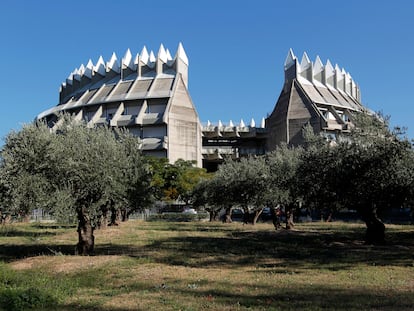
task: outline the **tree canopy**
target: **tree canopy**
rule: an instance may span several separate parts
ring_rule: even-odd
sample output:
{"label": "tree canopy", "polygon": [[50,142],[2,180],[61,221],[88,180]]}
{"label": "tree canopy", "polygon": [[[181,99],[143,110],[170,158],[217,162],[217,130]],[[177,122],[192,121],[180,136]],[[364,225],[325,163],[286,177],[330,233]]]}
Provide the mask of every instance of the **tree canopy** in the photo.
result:
{"label": "tree canopy", "polygon": [[257,210],[264,206],[274,207],[282,204],[287,214],[300,203],[304,203],[306,207],[321,210],[327,209],[332,211],[342,208],[357,210],[367,226],[367,243],[381,243],[384,239],[384,226],[376,212],[392,207],[399,207],[413,202],[414,180],[414,155],[411,143],[401,135],[400,129],[390,131],[387,118],[360,113],[353,115],[354,127],[348,135],[342,135],[335,141],[328,141],[321,136],[314,135],[310,126],[304,128],[304,136],[307,142],[303,148],[292,148],[281,144],[274,152],[261,157],[244,158],[237,162],[228,161],[221,165],[212,179],[198,186],[195,192],[196,202],[229,208],[236,206],[244,208],[246,213],[250,209]]}
{"label": "tree canopy", "polygon": [[58,216],[72,215],[77,218],[79,236],[78,251],[82,254],[93,252],[93,229],[108,211],[116,212],[116,207],[125,206],[136,209],[149,203],[150,171],[140,153],[140,141],[123,130],[114,130],[104,126],[88,128],[84,122],[74,120],[71,116],[64,115],[51,131],[43,121],[25,125],[20,132],[11,132],[6,138],[6,143],[1,151],[1,181],[3,192],[3,205],[10,212],[23,216],[28,215],[33,208],[43,208]]}
{"label": "tree canopy", "polygon": [[0,175],[0,195],[2,210],[24,218],[35,208],[45,209],[60,219],[77,219],[79,236],[78,251],[84,254],[92,252],[94,243],[93,231],[96,226],[107,223],[109,214],[113,224],[118,213],[123,213],[126,217],[131,213],[149,206],[156,200],[171,202],[178,200],[207,208],[211,213],[211,219],[215,219],[219,209],[226,209],[225,219],[229,222],[232,208],[240,207],[254,224],[264,207],[284,206],[287,216],[291,216],[299,201],[309,208],[334,210],[344,208],[357,210],[367,226],[367,243],[381,243],[384,239],[384,226],[377,213],[386,208],[414,204],[414,156],[412,144],[401,135],[400,129],[390,130],[386,118],[376,117],[365,114],[355,114],[352,119],[356,125],[349,134],[333,142],[327,142],[323,137],[314,135],[309,125],[303,130],[307,142],[304,147],[295,148],[283,145],[264,156],[243,158],[238,161],[226,161],[213,176],[190,161],[179,160],[173,164],[166,159],[143,157],[140,151],[140,140],[121,129],[115,129],[103,126],[88,127],[85,123],[63,114],[52,130],[44,123],[38,122],[26,125],[19,131],[9,133],[1,150]]}
{"label": "tree canopy", "polygon": [[326,207],[333,209],[342,208],[354,209],[358,211],[362,219],[367,225],[367,242],[380,243],[384,241],[384,226],[378,217],[376,213],[390,207],[400,207],[411,198],[414,184],[414,155],[410,141],[398,135],[399,133],[389,129],[387,120],[365,114],[358,114],[353,117],[356,126],[351,132],[348,139],[343,139],[332,145],[326,144],[317,148],[310,147],[304,154],[298,170],[298,177],[301,181],[300,191],[306,202],[319,208]]}
{"label": "tree canopy", "polygon": [[154,158],[152,157],[148,159],[153,175],[151,185],[152,185],[154,194],[156,199],[168,202],[173,202],[179,200],[188,204],[189,204],[192,199],[192,192],[195,186],[202,180],[210,178],[210,174],[207,173],[206,170],[195,166],[195,161],[187,161],[180,159],[171,165],[166,158]]}

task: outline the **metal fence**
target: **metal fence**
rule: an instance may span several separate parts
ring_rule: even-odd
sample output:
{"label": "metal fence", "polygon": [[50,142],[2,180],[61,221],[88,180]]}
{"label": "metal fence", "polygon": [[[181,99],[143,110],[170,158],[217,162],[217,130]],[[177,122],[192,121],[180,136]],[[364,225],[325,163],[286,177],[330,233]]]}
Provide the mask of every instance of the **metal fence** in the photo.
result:
{"label": "metal fence", "polygon": [[[34,222],[51,222],[56,220],[53,215],[41,209],[34,209],[30,217],[30,220]],[[128,219],[146,220],[153,215],[159,214],[157,212],[153,210],[145,209],[145,210],[131,214]]]}

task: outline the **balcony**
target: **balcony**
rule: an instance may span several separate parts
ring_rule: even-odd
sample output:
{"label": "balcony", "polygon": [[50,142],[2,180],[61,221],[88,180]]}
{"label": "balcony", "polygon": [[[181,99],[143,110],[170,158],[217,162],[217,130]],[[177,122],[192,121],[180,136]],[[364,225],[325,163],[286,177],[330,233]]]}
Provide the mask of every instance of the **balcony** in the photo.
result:
{"label": "balcony", "polygon": [[142,150],[146,151],[151,150],[158,150],[167,149],[168,147],[168,137],[166,136],[162,136],[164,137],[153,137],[143,138],[142,141]]}
{"label": "balcony", "polygon": [[220,159],[231,157],[231,158],[236,159],[239,157],[237,149],[229,148],[213,147],[209,147],[211,148],[203,148],[202,150],[202,154],[204,158],[204,159],[217,160],[222,160]]}
{"label": "balcony", "polygon": [[134,116],[132,115],[121,115],[113,122],[117,125],[115,126],[127,126],[132,124],[134,119]]}

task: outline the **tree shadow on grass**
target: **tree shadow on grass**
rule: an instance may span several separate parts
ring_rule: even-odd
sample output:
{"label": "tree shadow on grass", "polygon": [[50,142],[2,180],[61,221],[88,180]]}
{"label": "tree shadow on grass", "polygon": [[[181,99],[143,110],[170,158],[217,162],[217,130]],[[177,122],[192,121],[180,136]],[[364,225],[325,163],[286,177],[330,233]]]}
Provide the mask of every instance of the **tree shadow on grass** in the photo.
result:
{"label": "tree shadow on grass", "polygon": [[115,245],[104,245],[97,247],[96,254],[113,254],[120,253],[139,258],[151,258],[152,261],[169,264],[196,267],[244,266],[249,265],[279,269],[281,267],[316,269],[324,268],[333,270],[346,269],[353,267],[357,263],[365,263],[369,265],[382,265],[413,266],[413,244],[406,245],[372,246],[362,244],[362,240],[357,240],[358,233],[314,233],[294,231],[268,232],[258,232],[246,232],[230,233],[222,237],[185,236],[181,237],[160,238],[149,245],[142,247],[125,246],[121,248]]}
{"label": "tree shadow on grass", "polygon": [[8,262],[20,259],[31,257],[47,255],[75,255],[75,245],[59,244],[35,244],[33,245],[2,245],[0,248],[0,260],[3,261]]}
{"label": "tree shadow on grass", "polygon": [[[244,289],[240,292],[232,283],[221,280],[208,283],[207,289],[202,283],[195,283],[190,286],[185,286],[188,280],[184,280],[180,283],[167,279],[164,287],[157,287],[141,281],[131,284],[117,294],[122,295],[128,295],[128,293],[144,291],[153,295],[157,301],[157,306],[165,304],[166,309],[188,309],[219,310],[223,309],[240,310],[398,310],[405,311],[412,310],[414,303],[414,296],[409,292],[405,291],[401,292],[396,289],[371,289],[363,287],[349,288],[337,286],[333,287],[317,284],[299,285],[293,283],[289,286],[280,286],[276,283],[272,285],[248,284],[237,284]],[[92,306],[71,304],[59,306],[60,310],[111,310],[118,311],[131,310],[122,306],[116,307]],[[151,305],[143,309],[136,308],[133,310],[154,310]],[[187,299],[191,303],[191,308],[187,304]]]}
{"label": "tree shadow on grass", "polygon": [[219,222],[201,222],[197,223],[193,222],[166,222],[168,221],[162,222],[159,221],[155,222],[147,222],[141,223],[140,227],[137,228],[138,231],[144,231],[149,229],[152,231],[160,231],[189,232],[233,232],[238,230],[231,226],[226,226]]}
{"label": "tree shadow on grass", "polygon": [[0,238],[9,237],[25,237],[34,238],[52,236],[59,234],[59,232],[53,231],[48,231],[28,230],[22,230],[14,228],[7,230],[0,230]]}
{"label": "tree shadow on grass", "polygon": [[251,309],[261,309],[264,307],[269,310],[361,310],[361,308],[365,310],[412,310],[414,302],[413,296],[408,292],[403,293],[396,291],[374,291],[364,288],[360,288],[348,289],[339,287],[335,288],[319,285],[294,285],[287,287],[282,287],[275,286],[269,289],[269,286],[251,285],[241,285],[250,288],[245,291],[250,294],[238,294],[230,284],[220,284],[218,290],[195,291],[190,289],[182,290],[178,290],[176,295],[186,296],[195,295],[201,299],[211,297],[226,306],[237,305],[242,308]]}
{"label": "tree shadow on grass", "polygon": [[[347,269],[352,267],[357,263],[365,263],[371,265],[383,265],[412,266],[414,261],[413,253],[414,245],[411,232],[390,231],[390,236],[393,243],[398,242],[398,245],[372,246],[364,245],[361,239],[363,235],[363,228],[358,229],[352,228],[336,230],[308,231],[289,230],[269,231],[256,231],[248,227],[238,228],[228,226],[224,232],[222,225],[201,224],[196,226],[192,225],[170,224],[166,227],[162,224],[156,226],[160,230],[183,230],[191,232],[196,228],[199,234],[191,236],[183,235],[157,238],[152,242],[144,246],[139,246],[132,244],[95,244],[95,255],[123,255],[154,262],[193,267],[255,266],[272,269],[277,272],[283,271],[284,267],[307,269],[320,269],[321,267],[332,270]],[[75,255],[75,244],[45,244],[34,241],[33,244],[13,245],[3,245],[0,249],[0,260],[8,261],[42,255]],[[223,233],[218,237],[209,235],[210,231]],[[34,234],[31,232],[23,231],[19,234]],[[147,229],[152,230],[154,225],[148,225]]]}
{"label": "tree shadow on grass", "polygon": [[71,229],[71,228],[75,229],[77,227],[74,225],[56,224],[40,223],[31,223],[26,226],[16,225],[18,226],[10,225],[0,225],[0,238],[9,237],[20,237],[37,238],[50,236],[54,236],[60,234],[62,230]]}

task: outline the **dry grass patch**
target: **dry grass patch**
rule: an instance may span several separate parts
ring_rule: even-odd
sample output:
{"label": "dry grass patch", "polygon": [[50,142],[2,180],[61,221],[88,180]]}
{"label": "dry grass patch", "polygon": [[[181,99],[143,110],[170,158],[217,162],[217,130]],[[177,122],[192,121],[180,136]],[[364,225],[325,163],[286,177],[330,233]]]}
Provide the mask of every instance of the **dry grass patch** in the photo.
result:
{"label": "dry grass patch", "polygon": [[[56,304],[58,310],[296,310],[411,310],[414,304],[413,290],[414,267],[414,226],[387,226],[387,237],[390,243],[382,247],[363,245],[364,226],[360,224],[332,223],[299,224],[294,231],[274,231],[272,224],[244,225],[237,223],[230,224],[212,223],[174,223],[130,221],[119,226],[96,231],[96,255],[88,257],[72,256],[64,252],[76,244],[76,229],[68,228],[55,234],[51,228],[20,228],[16,234],[29,256],[15,256],[14,249],[1,237],[3,258],[13,258],[7,266],[19,273],[19,278],[39,276],[44,279],[41,284],[48,284],[49,280],[59,279],[62,287],[72,288]],[[56,241],[61,241],[55,245],[63,250],[62,255],[56,256],[37,255],[31,248],[48,247]],[[40,237],[40,242],[29,237]],[[30,232],[30,236],[24,236],[24,232]]]}
{"label": "dry grass patch", "polygon": [[46,270],[50,273],[69,273],[80,272],[83,270],[96,269],[112,263],[116,263],[121,257],[121,256],[49,256],[39,256],[22,259],[13,262],[9,265],[14,269],[19,270],[37,269]]}

